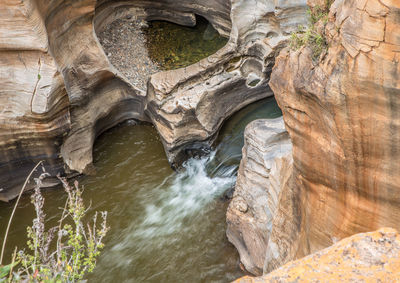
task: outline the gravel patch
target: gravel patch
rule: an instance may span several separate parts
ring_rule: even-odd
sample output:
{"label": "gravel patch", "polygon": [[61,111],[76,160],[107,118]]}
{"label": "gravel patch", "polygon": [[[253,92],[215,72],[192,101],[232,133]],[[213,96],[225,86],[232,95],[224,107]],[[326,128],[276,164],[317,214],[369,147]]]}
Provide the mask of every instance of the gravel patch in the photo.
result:
{"label": "gravel patch", "polygon": [[147,23],[145,21],[125,18],[126,19],[118,19],[110,24],[100,33],[98,35],[99,40],[104,50],[112,65],[128,78],[128,80],[136,87],[142,90],[146,90],[146,86],[149,76],[157,72],[161,71],[158,65],[150,59],[146,45],[146,39],[142,29],[146,27]]}

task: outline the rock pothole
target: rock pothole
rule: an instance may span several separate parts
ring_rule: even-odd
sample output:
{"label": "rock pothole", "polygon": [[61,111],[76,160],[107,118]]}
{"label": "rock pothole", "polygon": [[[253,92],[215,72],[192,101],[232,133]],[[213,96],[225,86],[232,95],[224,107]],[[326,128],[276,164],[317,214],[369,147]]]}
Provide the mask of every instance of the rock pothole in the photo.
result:
{"label": "rock pothole", "polygon": [[118,70],[136,87],[142,90],[146,90],[146,84],[149,77],[153,74],[161,71],[170,70],[186,67],[199,61],[211,55],[220,49],[227,43],[228,39],[221,36],[217,32],[208,21],[201,17],[196,17],[197,23],[195,27],[187,27],[164,21],[153,21],[149,22],[130,16],[117,19],[105,27],[98,35],[99,40],[108,58],[113,66]]}
{"label": "rock pothole", "polygon": [[170,22],[160,21],[153,21],[143,28],[145,33],[146,43],[150,58],[154,62],[163,70],[171,70],[189,66],[213,54],[223,47],[229,40],[221,36],[205,18],[198,16],[196,18],[196,27],[181,26]]}

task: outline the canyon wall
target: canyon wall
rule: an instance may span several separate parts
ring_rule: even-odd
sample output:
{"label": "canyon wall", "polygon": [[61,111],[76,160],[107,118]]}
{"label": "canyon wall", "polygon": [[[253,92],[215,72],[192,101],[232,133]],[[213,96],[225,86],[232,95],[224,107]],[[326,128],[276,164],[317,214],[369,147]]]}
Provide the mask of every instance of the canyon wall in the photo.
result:
{"label": "canyon wall", "polygon": [[93,24],[96,1],[88,0],[76,2],[72,0],[53,2],[43,1],[40,5],[48,34],[50,51],[56,62],[59,70],[63,76],[70,104],[69,110],[71,117],[71,130],[61,146],[61,154],[69,169],[83,173],[89,173],[92,162],[92,149],[95,138],[105,130],[129,118],[144,119],[143,111],[145,94],[135,89],[109,62],[95,34]]}
{"label": "canyon wall", "polygon": [[68,134],[71,125],[70,121],[69,102],[63,78],[57,68],[56,62],[49,52],[48,39],[44,22],[39,9],[35,2],[29,1],[2,0],[0,4],[0,200],[8,200],[17,194],[22,179],[26,177],[39,160],[47,160],[46,165],[55,173],[62,168],[63,164],[59,149],[64,135]]}
{"label": "canyon wall", "polygon": [[[400,3],[394,0],[337,0],[331,5],[328,22],[324,24],[322,19],[316,26],[326,39],[328,48],[317,59],[313,54],[312,43],[295,50],[285,49],[278,57],[271,76],[270,85],[282,110],[286,127],[293,144],[293,173],[297,202],[301,204],[298,210],[298,218],[301,222],[296,231],[292,229],[285,233],[290,223],[282,223],[273,228],[283,232],[269,238],[264,272],[269,272],[289,260],[317,251],[330,245],[337,240],[359,232],[369,231],[387,226],[400,229],[400,99],[399,61],[400,39],[398,34]],[[292,238],[292,242],[281,243],[284,237]]]}
{"label": "canyon wall", "polygon": [[[295,43],[296,37],[291,38],[291,47],[285,48],[276,59],[269,84],[283,113],[286,128],[293,146],[293,168],[278,172],[278,176],[283,177],[289,172],[291,176],[277,190],[264,175],[272,174],[269,168],[251,165],[269,162],[271,156],[261,156],[262,152],[269,150],[275,144],[265,139],[255,147],[253,142],[246,143],[243,149],[243,157],[234,196],[227,213],[227,236],[238,249],[243,263],[247,270],[255,274],[268,273],[289,261],[316,252],[333,244],[338,240],[356,233],[375,230],[381,227],[400,228],[400,99],[399,61],[400,41],[398,34],[400,5],[398,1],[360,0],[310,1],[312,20],[308,33],[308,39]],[[251,135],[251,140],[262,140],[266,133],[261,128]],[[247,154],[257,148],[258,157],[250,159]],[[271,199],[277,208],[271,211]],[[323,6],[333,2],[330,8]],[[307,36],[307,31],[299,36]]]}
{"label": "canyon wall", "polygon": [[1,136],[0,174],[1,186],[0,199],[6,200],[16,196],[18,187],[38,160],[45,160],[45,166],[51,175],[64,172],[64,162],[70,170],[87,173],[92,161],[92,147],[96,136],[108,128],[128,118],[144,119],[143,108],[144,94],[134,89],[109,63],[94,33],[93,22],[96,1],[24,1],[3,0],[0,6],[0,73],[0,98],[2,102],[0,106]]}

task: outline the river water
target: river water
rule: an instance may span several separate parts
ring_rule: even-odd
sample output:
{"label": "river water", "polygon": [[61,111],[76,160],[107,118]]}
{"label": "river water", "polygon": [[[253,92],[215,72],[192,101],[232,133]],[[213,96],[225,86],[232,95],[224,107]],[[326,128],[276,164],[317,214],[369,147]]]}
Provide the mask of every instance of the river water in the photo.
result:
{"label": "river water", "polygon": [[[275,118],[282,115],[273,97],[249,105],[237,113],[226,122],[222,130],[215,150],[206,158],[189,160],[182,172],[174,172],[170,167],[155,129],[148,125],[138,125],[128,122],[111,129],[99,137],[95,145],[94,160],[98,174],[79,178],[80,184],[85,187],[84,198],[87,204],[92,204],[89,214],[95,210],[105,210],[109,211],[108,222],[111,228],[105,240],[106,246],[100,257],[95,272],[88,277],[89,282],[228,282],[244,274],[239,267],[239,260],[237,252],[227,240],[225,233],[226,226],[225,215],[228,202],[224,196],[235,185],[237,167],[240,161],[244,127],[251,121],[260,118]],[[16,212],[8,242],[8,254],[12,252],[14,246],[23,247],[26,240],[26,226],[31,224],[34,212],[28,195],[24,195]],[[46,212],[49,217],[49,225],[55,222],[67,197],[62,189],[44,190]],[[0,235],[3,236],[7,221],[12,209],[13,204],[0,203]]]}

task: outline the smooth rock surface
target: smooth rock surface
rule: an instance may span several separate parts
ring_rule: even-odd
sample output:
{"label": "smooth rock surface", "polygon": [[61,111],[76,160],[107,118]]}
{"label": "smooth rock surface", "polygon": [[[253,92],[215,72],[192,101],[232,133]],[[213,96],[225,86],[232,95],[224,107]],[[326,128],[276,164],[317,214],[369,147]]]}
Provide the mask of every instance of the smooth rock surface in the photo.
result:
{"label": "smooth rock surface", "polygon": [[[399,18],[400,2],[392,0],[379,1],[375,0],[338,0],[333,3],[325,30],[329,46],[327,54],[322,56],[318,62],[312,62],[310,47],[304,47],[296,51],[287,49],[277,59],[271,77],[270,85],[282,110],[285,123],[293,144],[293,171],[294,187],[298,192],[294,201],[300,204],[297,217],[302,222],[297,226],[292,222],[278,224],[275,228],[277,232],[270,237],[269,241],[274,243],[268,251],[264,273],[269,272],[290,260],[295,259],[329,246],[337,240],[361,232],[369,231],[387,226],[400,229],[400,82],[399,78],[400,24]],[[293,240],[282,244],[282,238]],[[288,225],[299,228],[287,230]]]}
{"label": "smooth rock surface", "polygon": [[63,159],[69,169],[83,173],[90,173],[92,164],[92,150],[95,138],[105,130],[127,119],[133,118],[145,120],[143,112],[144,104],[144,94],[133,87],[123,75],[118,73],[109,62],[94,32],[93,20],[96,1],[91,0],[79,1],[69,0],[71,1],[53,2],[44,1],[42,7],[47,12],[43,12],[49,39],[49,46],[59,69],[63,76],[70,103],[71,123],[71,129],[61,148]]}
{"label": "smooth rock surface", "polygon": [[264,119],[251,122],[246,128],[244,136],[245,142],[242,152],[242,159],[238,173],[234,194],[227,211],[227,234],[229,241],[233,243],[239,252],[241,261],[247,270],[254,274],[261,275],[263,269],[269,238],[281,196],[282,188],[286,187],[292,172],[292,147],[290,139],[284,125],[283,117],[270,120]]}
{"label": "smooth rock surface", "polygon": [[397,282],[400,277],[400,234],[395,230],[391,228],[383,228],[378,231],[358,234],[344,239],[330,247],[301,259],[290,262],[278,269],[268,274],[261,277],[244,277],[234,281],[238,283],[286,282],[294,282],[298,283],[303,282]]}
{"label": "smooth rock surface", "polygon": [[296,30],[297,26],[306,24],[306,0],[296,2],[264,0],[260,1],[250,0],[232,0],[230,16],[232,28],[229,41],[226,46],[214,54],[186,68],[154,74],[149,81],[147,113],[158,130],[170,163],[176,168],[190,155],[209,150],[217,135],[223,121],[239,109],[255,101],[272,95],[267,86],[275,56],[287,42],[291,32]]}
{"label": "smooth rock surface", "polygon": [[40,11],[35,3],[31,1],[22,1],[5,0],[0,3],[0,200],[7,200],[16,196],[19,192],[21,183],[38,161],[43,160],[53,175],[63,168],[63,162],[59,155],[63,136],[68,133],[70,126],[70,115],[68,107],[68,99],[63,78],[59,72],[54,58],[49,54],[46,29]]}
{"label": "smooth rock surface", "polygon": [[138,91],[110,65],[94,33],[93,20],[96,1],[89,0],[81,1],[43,1],[39,0],[17,1],[7,0],[0,5],[0,126],[0,182],[1,186],[0,199],[5,200],[13,198],[18,192],[19,187],[36,163],[40,160],[45,160],[45,167],[51,175],[64,172],[64,161],[69,169],[81,173],[87,171],[92,162],[92,146],[97,135],[120,122],[129,118],[135,118],[145,120],[143,100],[144,94]]}

